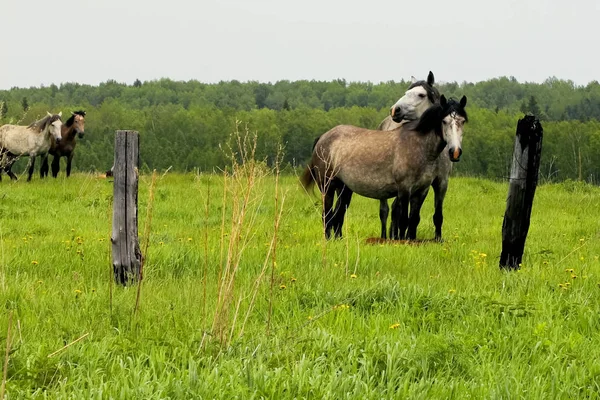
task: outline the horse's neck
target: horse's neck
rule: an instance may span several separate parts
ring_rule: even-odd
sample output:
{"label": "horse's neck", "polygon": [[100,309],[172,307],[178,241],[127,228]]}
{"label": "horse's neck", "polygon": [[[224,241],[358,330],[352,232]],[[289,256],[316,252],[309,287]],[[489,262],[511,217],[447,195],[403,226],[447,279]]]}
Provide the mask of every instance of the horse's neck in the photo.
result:
{"label": "horse's neck", "polygon": [[68,127],[65,125],[63,125],[61,131],[61,135],[62,139],[68,140],[70,141],[74,140],[75,136],[76,133],[74,128],[74,124]]}
{"label": "horse's neck", "polygon": [[446,143],[439,134],[434,131],[430,131],[432,132],[424,133],[414,132],[415,135],[422,144],[425,153],[428,159],[433,160],[437,159],[440,154],[446,146]]}

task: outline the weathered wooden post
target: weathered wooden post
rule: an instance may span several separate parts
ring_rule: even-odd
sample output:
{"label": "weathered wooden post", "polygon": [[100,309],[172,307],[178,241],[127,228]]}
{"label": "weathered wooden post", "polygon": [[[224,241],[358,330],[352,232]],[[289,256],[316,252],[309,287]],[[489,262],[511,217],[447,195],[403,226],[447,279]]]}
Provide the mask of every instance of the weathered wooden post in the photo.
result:
{"label": "weathered wooden post", "polygon": [[518,121],[509,185],[509,189],[502,230],[502,250],[499,263],[500,268],[513,269],[518,269],[521,263],[530,222],[532,208],[538,177],[542,147],[543,129],[539,121],[535,116],[528,115]]}
{"label": "weathered wooden post", "polygon": [[124,285],[139,280],[142,257],[138,237],[138,222],[137,218],[138,194],[139,139],[138,131],[118,130],[115,137],[114,181],[113,219],[112,236],[112,257],[114,274],[116,282]]}

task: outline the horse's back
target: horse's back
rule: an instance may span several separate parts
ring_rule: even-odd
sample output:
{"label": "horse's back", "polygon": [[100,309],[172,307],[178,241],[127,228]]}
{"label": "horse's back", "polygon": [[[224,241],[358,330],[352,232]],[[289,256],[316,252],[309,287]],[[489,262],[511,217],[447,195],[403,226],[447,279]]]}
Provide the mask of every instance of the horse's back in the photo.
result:
{"label": "horse's back", "polygon": [[37,134],[36,132],[26,126],[6,124],[0,127],[0,146],[15,155],[22,155],[30,152],[31,145],[30,138]]}

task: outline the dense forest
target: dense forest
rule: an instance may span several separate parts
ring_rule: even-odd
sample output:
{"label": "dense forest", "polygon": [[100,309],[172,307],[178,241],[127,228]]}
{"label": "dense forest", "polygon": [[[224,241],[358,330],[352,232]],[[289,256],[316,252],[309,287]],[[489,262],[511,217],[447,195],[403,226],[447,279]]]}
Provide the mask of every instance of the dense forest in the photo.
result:
{"label": "dense forest", "polygon": [[[79,170],[105,170],[113,164],[113,132],[118,129],[135,129],[141,133],[141,162],[144,170],[172,168],[179,171],[211,171],[224,165],[227,159],[219,146],[227,142],[237,122],[258,135],[257,155],[271,163],[280,144],[285,148],[284,161],[291,166],[301,165],[309,158],[313,139],[337,124],[349,124],[373,128],[387,115],[389,108],[408,88],[408,81],[373,83],[336,81],[281,81],[269,83],[231,81],[207,84],[196,81],[182,82],[162,79],[157,81],[142,82],[138,80],[129,85],[110,81],[95,86],[72,83],[35,88],[14,88],[0,92],[0,123],[28,123],[49,111],[66,113],[78,109],[87,110],[85,137],[78,142],[74,165]],[[551,78],[542,83],[519,83],[515,78],[499,78],[476,83],[443,83],[438,85],[442,94],[457,97],[467,95],[470,122],[465,129],[462,161],[455,165],[455,173],[501,179],[508,176],[517,119],[525,113],[533,113],[542,120],[545,131],[541,171],[542,181],[572,179],[600,184],[600,84],[595,81],[580,87],[572,82]]]}

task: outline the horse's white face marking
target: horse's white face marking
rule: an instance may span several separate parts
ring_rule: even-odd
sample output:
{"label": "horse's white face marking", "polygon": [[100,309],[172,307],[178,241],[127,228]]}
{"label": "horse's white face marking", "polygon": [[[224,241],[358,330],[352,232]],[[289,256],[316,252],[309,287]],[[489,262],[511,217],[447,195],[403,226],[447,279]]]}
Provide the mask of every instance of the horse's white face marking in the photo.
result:
{"label": "horse's white face marking", "polygon": [[62,120],[58,120],[53,122],[52,122],[49,128],[52,137],[57,140],[60,141],[61,137]]}
{"label": "horse's white face marking", "polygon": [[455,113],[451,113],[444,118],[442,122],[443,132],[443,136],[448,145],[451,161],[458,161],[462,152],[462,139],[465,120],[463,117]]}
{"label": "horse's white face marking", "polygon": [[427,109],[433,105],[430,101],[427,95],[427,91],[421,86],[417,86],[405,92],[404,96],[399,99],[392,107],[392,114],[397,114],[403,118],[401,119],[411,120],[415,120],[421,117],[421,116]]}

